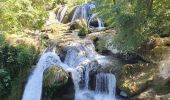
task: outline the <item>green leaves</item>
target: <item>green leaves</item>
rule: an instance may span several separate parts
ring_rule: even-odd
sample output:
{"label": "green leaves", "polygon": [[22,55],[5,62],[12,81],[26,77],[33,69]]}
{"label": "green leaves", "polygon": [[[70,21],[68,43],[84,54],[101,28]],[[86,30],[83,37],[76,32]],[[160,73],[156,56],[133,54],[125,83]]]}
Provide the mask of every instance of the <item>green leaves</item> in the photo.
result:
{"label": "green leaves", "polygon": [[0,93],[1,91],[0,96],[1,100],[6,94],[7,96],[10,91],[10,83],[11,79],[9,74],[6,70],[2,69],[0,69]]}
{"label": "green leaves", "polygon": [[31,67],[35,62],[37,58],[37,54],[36,49],[32,46],[24,44],[11,45],[6,42],[4,42],[0,47],[0,98],[6,97],[9,96],[10,90],[11,92],[11,87],[12,81],[13,81],[18,77],[19,73],[20,73],[25,70]]}
{"label": "green leaves", "polygon": [[[31,29],[41,29],[41,28],[45,21],[44,18],[48,17],[47,16],[47,14],[45,6],[45,2],[38,0],[9,0],[5,1],[2,1],[0,5],[0,24],[0,31],[5,31],[9,33],[15,33],[19,31],[21,31],[26,28]],[[43,24],[37,21],[41,20],[43,23]]]}
{"label": "green leaves", "polygon": [[145,4],[143,1],[137,0],[112,0],[114,1],[106,0],[95,0],[97,3],[97,8],[96,12],[99,12],[99,15],[103,18],[107,25],[108,25],[111,27],[115,27],[118,34],[114,37],[113,42],[116,48],[122,51],[131,51],[139,47],[144,40],[145,39],[142,30],[141,32],[141,28],[145,25],[144,23],[146,16],[146,9]]}

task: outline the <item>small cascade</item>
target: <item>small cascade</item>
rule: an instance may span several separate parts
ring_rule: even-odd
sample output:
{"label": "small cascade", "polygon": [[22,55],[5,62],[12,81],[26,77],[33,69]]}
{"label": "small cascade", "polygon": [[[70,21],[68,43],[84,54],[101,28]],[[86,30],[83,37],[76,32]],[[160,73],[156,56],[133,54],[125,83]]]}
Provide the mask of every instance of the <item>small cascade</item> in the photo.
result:
{"label": "small cascade", "polygon": [[[94,18],[98,23],[98,27],[94,28],[97,29],[99,31],[103,30],[105,29],[104,24],[104,23],[101,19],[97,17],[97,13],[91,14],[92,9],[95,9],[96,7],[95,3],[85,3],[81,5],[79,5],[77,6],[74,11],[71,21],[71,23],[76,22],[74,21],[84,19],[88,27],[89,28],[90,28],[90,24],[93,20],[94,22]],[[61,23],[67,11],[68,7],[69,6],[63,6],[65,7],[60,7],[56,16],[56,19],[59,20],[57,21]],[[87,2],[86,0],[85,2]]]}
{"label": "small cascade", "polygon": [[90,28],[90,23],[96,18],[98,23],[98,27],[96,29],[99,31],[101,31],[105,29],[103,21],[99,18],[97,17],[97,13],[96,13],[92,14],[92,15],[89,20],[88,23],[88,28]]}
{"label": "small cascade", "polygon": [[98,24],[97,30],[99,30],[100,31],[105,29],[103,21],[100,20],[102,19],[97,18]]}
{"label": "small cascade", "polygon": [[63,48],[63,51],[65,51],[65,55],[64,60],[62,63],[58,55],[54,52],[45,52],[41,57],[36,67],[33,72],[30,76],[27,84],[26,84],[22,100],[40,100],[41,98],[42,88],[43,74],[44,70],[48,68],[53,65],[57,65],[63,69],[67,72],[71,72],[72,79],[74,84],[75,96],[75,100],[115,100],[115,96],[116,80],[114,74],[100,73],[96,75],[96,86],[95,90],[91,90],[90,87],[90,83],[89,85],[90,78],[89,76],[90,72],[97,68],[98,68],[102,67],[96,59],[99,54],[95,51],[95,48],[91,40],[83,39],[85,40],[75,40],[71,42]]}
{"label": "small cascade", "polygon": [[61,67],[62,68],[67,71],[71,71],[68,66],[62,63],[58,55],[57,55],[53,52],[46,52],[48,53],[44,53],[40,58],[39,61],[36,66],[36,67],[33,72],[30,76],[26,85],[25,88],[23,95],[22,100],[40,100],[41,98],[42,88],[43,74],[44,70],[53,65],[57,65]]}
{"label": "small cascade", "polygon": [[106,94],[113,98],[115,98],[116,89],[115,91],[116,87],[116,79],[114,75],[112,74],[111,74],[100,73],[96,75],[96,90],[95,91],[100,94]]}
{"label": "small cascade", "polygon": [[90,24],[93,19],[97,16],[97,13],[96,13],[92,14],[92,15],[89,20],[88,23],[88,28],[90,28]]}
{"label": "small cascade", "polygon": [[[111,74],[107,74],[101,73],[102,74],[97,74],[96,79],[96,90],[90,90],[89,84],[90,78],[89,76],[90,72],[96,68],[100,67],[100,65],[96,59],[99,55],[95,50],[95,48],[91,40],[83,40],[81,41],[74,41],[67,47],[66,48],[67,52],[65,58],[64,63],[74,69],[74,71],[70,74],[72,74],[72,78],[74,83],[75,93],[75,100],[115,100],[115,91],[116,81],[115,76]],[[104,90],[105,91],[101,92],[102,88],[101,90],[102,87]],[[104,81],[106,82],[103,82]],[[101,83],[98,83],[99,82]]]}
{"label": "small cascade", "polygon": [[78,90],[80,91],[76,93],[76,97],[75,100],[116,100],[115,94],[116,92],[116,79],[114,75],[112,74],[104,73],[100,73],[96,75],[96,87],[95,91],[90,90],[86,88],[83,90]]}
{"label": "small cascade", "polygon": [[67,11],[68,7],[69,6],[66,6],[62,7],[59,9],[56,17],[59,22],[63,22],[62,21]]}
{"label": "small cascade", "polygon": [[92,3],[88,3],[81,5],[77,6],[73,15],[71,22],[73,22],[78,19],[85,19],[85,20],[87,24],[89,17],[90,19],[91,14],[90,16],[90,11],[95,8],[95,5]]}

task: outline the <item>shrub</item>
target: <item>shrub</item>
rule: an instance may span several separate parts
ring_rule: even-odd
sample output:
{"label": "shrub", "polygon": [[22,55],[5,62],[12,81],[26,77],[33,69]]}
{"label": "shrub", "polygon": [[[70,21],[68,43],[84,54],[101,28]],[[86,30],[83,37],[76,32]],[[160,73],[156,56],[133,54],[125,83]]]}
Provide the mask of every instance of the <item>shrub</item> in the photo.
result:
{"label": "shrub", "polygon": [[35,64],[36,58],[37,60],[37,54],[38,56],[36,49],[32,46],[31,46],[24,44],[11,45],[9,44],[5,41],[0,47],[0,95],[1,93],[0,98],[7,97],[9,96],[11,89],[11,87],[13,87],[12,81],[13,81],[18,78],[19,73],[20,73],[25,70],[31,68],[32,65]]}
{"label": "shrub", "polygon": [[87,35],[89,32],[88,28],[83,28],[85,27],[81,28],[78,34],[78,36],[83,36],[83,37]]}

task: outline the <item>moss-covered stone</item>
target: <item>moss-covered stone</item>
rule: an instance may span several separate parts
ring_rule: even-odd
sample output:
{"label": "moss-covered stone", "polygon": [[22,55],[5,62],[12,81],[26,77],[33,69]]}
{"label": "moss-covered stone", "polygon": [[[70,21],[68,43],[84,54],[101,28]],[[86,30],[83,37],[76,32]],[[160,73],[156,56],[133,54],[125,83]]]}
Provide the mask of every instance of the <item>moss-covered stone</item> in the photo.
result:
{"label": "moss-covered stone", "polygon": [[69,91],[67,89],[69,88],[68,85],[73,86],[68,82],[70,82],[69,79],[69,74],[67,73],[62,69],[56,66],[54,66],[50,67],[44,74],[43,87],[43,100],[56,100],[53,98],[59,98],[57,99],[62,100],[63,95],[67,92]]}
{"label": "moss-covered stone", "polygon": [[155,64],[144,63],[142,64],[128,64],[123,67],[122,68],[120,74],[119,72],[120,76],[118,79],[118,86],[120,89],[125,91],[131,96],[135,95],[140,93],[146,89],[151,85],[158,70],[158,66]]}
{"label": "moss-covered stone", "polygon": [[86,28],[81,28],[78,34],[78,36],[85,37],[89,32],[89,30],[85,27]]}
{"label": "moss-covered stone", "polygon": [[50,68],[44,73],[44,86],[47,87],[51,87],[55,85],[56,86],[60,86],[67,83],[68,79],[68,74],[62,69],[55,66],[54,66]]}

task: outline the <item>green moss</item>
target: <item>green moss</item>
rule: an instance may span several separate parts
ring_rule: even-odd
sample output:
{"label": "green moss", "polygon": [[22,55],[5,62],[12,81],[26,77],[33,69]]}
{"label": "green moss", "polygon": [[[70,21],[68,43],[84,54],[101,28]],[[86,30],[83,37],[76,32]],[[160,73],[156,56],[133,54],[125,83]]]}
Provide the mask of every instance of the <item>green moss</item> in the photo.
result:
{"label": "green moss", "polygon": [[97,40],[96,46],[96,50],[100,52],[101,52],[106,49],[105,48],[106,41],[104,40],[99,40],[98,42]]}
{"label": "green moss", "polygon": [[[0,34],[0,44],[2,44],[4,43],[5,39],[5,35],[4,34]],[[0,45],[0,46],[1,46],[2,45]]]}
{"label": "green moss", "polygon": [[85,27],[81,28],[78,34],[78,36],[83,36],[83,37],[87,35],[89,32],[88,28],[83,28]]}
{"label": "green moss", "polygon": [[43,88],[43,100],[50,100],[55,97],[56,97],[56,94],[60,94],[61,92],[61,90],[62,92],[64,88],[63,87],[67,84],[68,80],[68,74],[63,70],[62,69],[55,66],[54,66],[50,68],[44,73]]}

